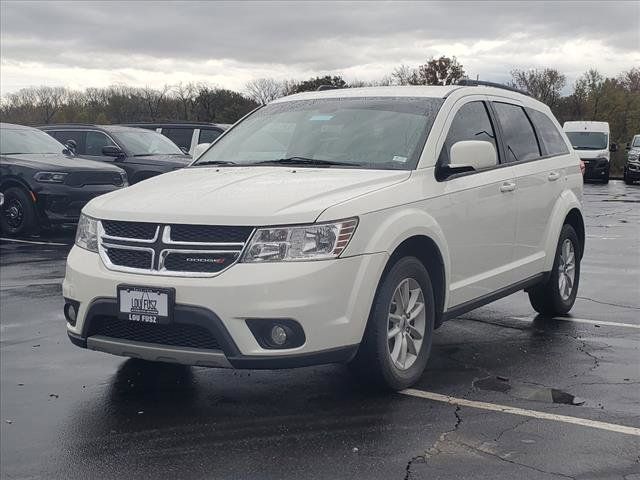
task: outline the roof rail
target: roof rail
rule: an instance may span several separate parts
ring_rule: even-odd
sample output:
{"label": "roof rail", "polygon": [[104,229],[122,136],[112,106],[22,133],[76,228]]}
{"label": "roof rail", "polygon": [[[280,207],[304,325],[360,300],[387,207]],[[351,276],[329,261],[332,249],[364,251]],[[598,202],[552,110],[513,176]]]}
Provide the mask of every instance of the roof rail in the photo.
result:
{"label": "roof rail", "polygon": [[333,85],[324,84],[317,87],[316,91],[322,91],[336,89],[337,89],[341,88]]}
{"label": "roof rail", "polygon": [[36,128],[47,127],[52,127],[81,126],[98,126],[98,124],[86,123],[78,122],[80,123],[54,123],[37,125],[39,126]]}
{"label": "roof rail", "polygon": [[517,88],[502,84],[494,82],[477,80],[464,79],[457,81],[456,85],[463,86],[485,86],[497,88],[506,90],[522,94],[531,97],[531,94],[528,92]]}

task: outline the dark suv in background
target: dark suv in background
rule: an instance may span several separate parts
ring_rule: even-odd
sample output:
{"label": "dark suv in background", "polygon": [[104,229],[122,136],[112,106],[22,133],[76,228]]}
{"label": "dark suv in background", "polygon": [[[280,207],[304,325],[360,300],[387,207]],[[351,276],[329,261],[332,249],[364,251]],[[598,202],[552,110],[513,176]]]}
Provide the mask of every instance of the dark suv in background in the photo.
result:
{"label": "dark suv in background", "polygon": [[42,228],[47,228],[59,224],[70,224],[77,223],[82,207],[90,200],[102,194],[127,186],[127,177],[124,171],[116,166],[72,157],[71,153],[61,144],[38,129],[17,125],[2,123],[0,127],[0,195],[4,201],[0,208],[0,226],[3,233],[11,235],[35,234]]}
{"label": "dark suv in background", "polygon": [[38,127],[75,152],[78,157],[105,162],[110,162],[124,169],[127,173],[130,183],[133,184],[151,177],[187,166],[191,161],[191,157],[183,152],[176,144],[157,132],[124,126],[114,125],[66,124],[62,125],[49,125]]}
{"label": "dark suv in background", "polygon": [[136,123],[126,124],[129,126],[154,130],[164,135],[170,139],[186,152],[193,156],[196,145],[204,143],[211,143],[226,130],[232,125],[228,124],[216,124],[201,122],[187,122],[161,123]]}

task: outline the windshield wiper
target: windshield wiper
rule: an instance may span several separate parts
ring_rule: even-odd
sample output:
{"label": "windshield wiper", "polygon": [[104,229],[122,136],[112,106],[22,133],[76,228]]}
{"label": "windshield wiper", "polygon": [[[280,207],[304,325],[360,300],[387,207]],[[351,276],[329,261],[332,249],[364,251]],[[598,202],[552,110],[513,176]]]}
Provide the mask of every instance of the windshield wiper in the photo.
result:
{"label": "windshield wiper", "polygon": [[253,165],[301,165],[324,166],[361,166],[360,164],[349,162],[345,162],[328,160],[307,158],[296,156],[272,160],[261,161],[253,163]]}
{"label": "windshield wiper", "polygon": [[213,165],[237,165],[236,162],[231,161],[217,160],[212,160],[210,161],[205,161],[197,162],[192,166]]}

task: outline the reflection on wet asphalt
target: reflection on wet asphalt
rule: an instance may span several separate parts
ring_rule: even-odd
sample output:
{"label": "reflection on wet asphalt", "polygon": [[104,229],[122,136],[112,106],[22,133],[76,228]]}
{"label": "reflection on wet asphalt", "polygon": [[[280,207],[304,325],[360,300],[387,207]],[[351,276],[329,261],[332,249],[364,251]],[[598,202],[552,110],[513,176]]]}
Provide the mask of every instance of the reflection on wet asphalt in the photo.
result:
{"label": "reflection on wet asphalt", "polygon": [[[60,288],[68,246],[0,242],[1,478],[236,478],[240,479],[299,478],[435,479],[464,478],[631,478],[640,472],[639,437],[574,425],[455,406],[400,395],[371,392],[339,365],[280,371],[233,371],[154,364],[77,349],[66,340]],[[523,293],[519,293],[445,324],[435,335],[433,352],[426,373],[415,388],[457,397],[632,426],[640,427],[640,330],[630,328],[537,318]],[[585,202],[588,241],[582,271],[580,295],[572,314],[575,318],[640,325],[640,208],[640,188],[613,182],[606,185],[586,185]],[[71,244],[73,235],[58,234],[37,240]]]}

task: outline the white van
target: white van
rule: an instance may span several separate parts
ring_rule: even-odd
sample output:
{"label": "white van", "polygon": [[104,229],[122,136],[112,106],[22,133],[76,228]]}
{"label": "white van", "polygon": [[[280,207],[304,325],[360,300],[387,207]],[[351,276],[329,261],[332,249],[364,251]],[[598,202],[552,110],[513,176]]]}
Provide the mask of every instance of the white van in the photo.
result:
{"label": "white van", "polygon": [[608,122],[586,121],[566,121],[563,126],[565,132],[571,142],[573,147],[577,152],[585,164],[585,168],[584,179],[596,179],[601,180],[608,184],[610,171],[610,152],[614,152],[618,149],[615,143],[610,143],[610,131]]}

